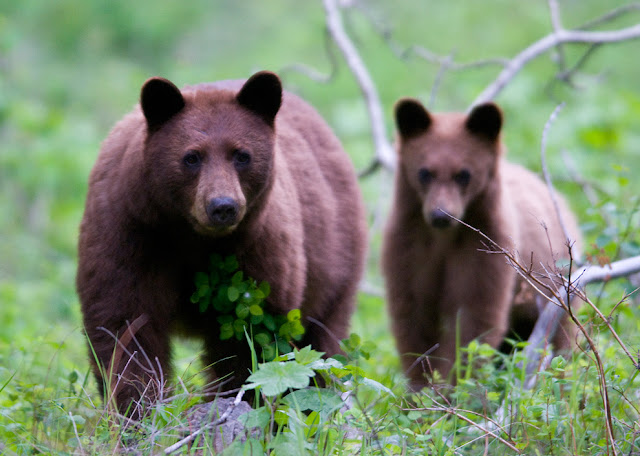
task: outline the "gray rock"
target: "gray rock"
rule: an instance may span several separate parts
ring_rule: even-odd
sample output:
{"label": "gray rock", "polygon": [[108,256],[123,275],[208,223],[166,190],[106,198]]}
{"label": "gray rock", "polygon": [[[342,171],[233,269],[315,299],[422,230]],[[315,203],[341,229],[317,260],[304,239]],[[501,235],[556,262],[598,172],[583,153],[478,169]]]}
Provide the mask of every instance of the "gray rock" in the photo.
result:
{"label": "gray rock", "polygon": [[242,442],[246,441],[248,436],[255,437],[260,437],[262,430],[258,428],[248,429],[237,418],[253,409],[246,401],[241,401],[238,405],[234,406],[234,398],[219,398],[212,402],[197,405],[192,408],[188,415],[188,421],[192,429],[200,429],[217,420],[231,407],[232,408],[225,421],[207,431],[206,435],[210,437],[213,433],[213,448],[216,452],[220,452],[229,445],[237,438]]}

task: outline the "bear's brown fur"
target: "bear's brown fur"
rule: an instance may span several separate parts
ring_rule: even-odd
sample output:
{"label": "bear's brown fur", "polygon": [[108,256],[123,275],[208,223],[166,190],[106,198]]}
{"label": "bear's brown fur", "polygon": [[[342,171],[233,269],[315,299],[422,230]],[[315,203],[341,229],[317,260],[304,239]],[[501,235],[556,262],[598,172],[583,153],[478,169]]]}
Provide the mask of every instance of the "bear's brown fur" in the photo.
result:
{"label": "bear's brown fur", "polygon": [[[247,342],[221,342],[215,313],[211,309],[204,314],[190,301],[196,271],[206,271],[211,253],[235,254],[245,275],[270,284],[271,290],[266,309],[277,314],[300,308],[306,329],[304,343],[330,355],[340,350],[337,340],[346,336],[365,256],[366,232],[364,208],[352,165],[334,134],[313,108],[299,98],[282,90],[279,78],[274,73],[259,72],[246,81],[225,81],[184,88],[182,92],[167,80],[152,77],[142,88],[140,105],[117,124],[106,139],[91,174],[85,212],[80,231],[77,282],[86,331],[97,362],[93,368],[101,386],[113,356],[118,362],[113,372],[122,375],[116,397],[118,408],[124,411],[149,383],[156,385],[170,374],[170,335],[177,330],[204,339],[204,364],[213,365],[212,378],[233,374],[223,387],[229,389],[243,384],[251,364]],[[115,350],[114,335],[129,345]],[[311,324],[308,318],[317,319],[322,325]],[[136,331],[126,331],[131,324]]]}
{"label": "bear's brown fur", "polygon": [[[516,252],[524,264],[531,264],[535,273],[545,274],[544,267],[554,271],[555,260],[568,257],[567,243],[546,186],[537,176],[523,168],[503,160],[501,139],[502,113],[496,105],[489,103],[475,107],[469,114],[455,113],[431,115],[418,100],[404,99],[396,104],[395,115],[399,133],[398,148],[399,158],[395,184],[395,193],[383,243],[382,265],[387,287],[388,306],[399,353],[412,387],[419,388],[428,383],[432,368],[447,377],[454,360],[457,333],[462,346],[477,338],[498,348],[509,329],[517,331],[520,337],[527,338],[539,313],[532,291],[502,255],[483,252],[487,243],[477,232],[457,222],[450,215],[481,231],[503,248]],[[579,252],[579,231],[572,214],[561,200],[562,216],[575,243],[573,252]],[[554,343],[565,348],[570,343],[571,326],[565,321]],[[430,350],[427,363],[420,363],[417,357]]]}

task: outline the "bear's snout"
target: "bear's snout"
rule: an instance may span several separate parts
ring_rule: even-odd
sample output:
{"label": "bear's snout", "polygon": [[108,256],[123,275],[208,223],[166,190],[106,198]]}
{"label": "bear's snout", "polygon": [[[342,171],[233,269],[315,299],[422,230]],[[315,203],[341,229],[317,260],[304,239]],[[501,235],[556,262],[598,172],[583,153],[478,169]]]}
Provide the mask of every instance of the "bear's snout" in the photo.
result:
{"label": "bear's snout", "polygon": [[443,210],[438,208],[434,210],[430,213],[430,221],[433,227],[441,229],[447,228],[452,225],[452,218]]}
{"label": "bear's snout", "polygon": [[219,197],[211,200],[207,206],[206,211],[210,221],[215,225],[226,227],[235,225],[237,222],[239,210],[238,203],[233,199],[229,197]]}

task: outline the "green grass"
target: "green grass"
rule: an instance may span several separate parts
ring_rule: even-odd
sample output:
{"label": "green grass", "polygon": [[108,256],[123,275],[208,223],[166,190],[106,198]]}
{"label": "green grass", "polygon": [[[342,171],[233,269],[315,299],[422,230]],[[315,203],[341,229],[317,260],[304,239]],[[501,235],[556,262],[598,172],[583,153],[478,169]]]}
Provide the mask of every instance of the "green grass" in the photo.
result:
{"label": "green grass", "polygon": [[[175,341],[176,389],[139,428],[106,414],[89,371],[88,357],[74,285],[78,225],[83,209],[88,174],[107,131],[137,100],[142,82],[151,75],[162,75],[181,85],[211,80],[244,77],[261,68],[281,72],[285,86],[312,102],[333,127],[359,170],[373,158],[368,120],[361,94],[339,55],[336,75],[327,85],[286,69],[291,63],[305,63],[329,74],[332,63],[325,50],[322,2],[273,1],[232,3],[104,0],[25,1],[0,3],[0,454],[105,454],[133,446],[143,454],[155,454],[190,432],[183,411],[197,400],[202,384],[197,343]],[[273,408],[258,408],[252,417],[267,432],[246,444],[236,444],[234,454],[261,454],[271,448],[282,454],[518,454],[613,454],[604,431],[601,381],[606,382],[618,454],[640,454],[639,372],[614,341],[606,327],[585,306],[579,314],[603,361],[601,378],[591,350],[577,351],[571,360],[556,359],[531,391],[522,390],[520,356],[502,358],[486,346],[471,346],[462,354],[481,361],[473,372],[462,370],[456,391],[441,395],[435,389],[408,395],[386,316],[384,300],[376,294],[361,293],[352,327],[362,340],[376,345],[367,358],[358,347],[350,347],[353,358],[343,361],[354,372],[330,384],[330,391],[350,393],[350,408],[328,409],[336,394],[323,392],[326,404],[304,413],[279,393],[270,398]],[[505,137],[509,158],[539,171],[541,130],[559,100],[567,103],[551,130],[547,153],[553,177],[580,217],[589,255],[612,260],[640,253],[639,221],[640,183],[635,175],[640,167],[640,67],[635,63],[639,42],[601,46],[574,79],[575,88],[555,81],[552,55],[542,56],[523,70],[497,99],[506,115]],[[388,26],[395,41],[405,48],[414,43],[466,63],[480,58],[512,56],[551,30],[546,1],[531,1],[514,8],[512,0],[489,0],[482,2],[372,2],[347,16],[347,25],[379,89],[389,136],[393,136],[392,105],[401,96],[417,96],[427,103],[439,68],[414,56],[402,61],[392,52],[373,24]],[[634,301],[615,306],[630,284],[622,280],[603,286],[590,286],[589,294],[634,354],[640,347],[640,311]],[[366,281],[369,289],[384,290],[379,271],[380,226],[387,212],[392,181],[388,173],[382,171],[361,181],[373,229]],[[434,110],[463,110],[497,74],[497,67],[445,73],[432,106]],[[559,2],[566,26],[575,26],[625,3],[589,1]],[[562,150],[571,158],[579,175],[594,187],[598,201],[590,201],[564,165]],[[640,13],[634,12],[600,28],[624,27],[638,22]],[[586,47],[565,46],[567,60],[575,63]],[[189,451],[213,446],[211,436],[204,436]],[[501,423],[493,424],[501,407],[508,412]]]}

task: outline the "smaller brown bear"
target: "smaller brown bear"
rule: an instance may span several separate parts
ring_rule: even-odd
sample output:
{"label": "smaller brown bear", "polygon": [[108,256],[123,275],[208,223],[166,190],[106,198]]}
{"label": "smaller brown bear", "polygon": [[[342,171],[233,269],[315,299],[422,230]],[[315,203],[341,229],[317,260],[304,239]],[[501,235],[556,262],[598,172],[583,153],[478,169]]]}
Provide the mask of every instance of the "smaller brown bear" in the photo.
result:
{"label": "smaller brown bear", "polygon": [[[545,277],[545,268],[554,270],[556,260],[569,257],[567,243],[546,186],[537,176],[525,169],[504,160],[501,139],[502,113],[494,103],[478,105],[467,115],[462,113],[430,114],[418,100],[402,98],[395,107],[395,118],[399,134],[398,148],[399,160],[396,174],[394,199],[383,242],[382,265],[386,281],[388,306],[403,367],[414,390],[425,386],[431,376],[429,370],[438,370],[446,379],[455,357],[457,336],[462,347],[475,338],[498,348],[510,330],[523,339],[527,338],[539,314],[533,290],[507,262],[504,256],[485,252],[487,242],[476,232],[454,220],[461,220],[485,234],[503,248],[516,252],[525,264],[531,264],[535,273]],[[561,200],[562,216],[572,238],[574,252],[579,252],[579,231],[573,215]],[[565,320],[553,342],[558,347],[565,347],[570,343],[571,325]],[[420,366],[416,359],[431,349],[428,369]]]}
{"label": "smaller brown bear", "polygon": [[171,373],[170,336],[178,332],[204,340],[204,360],[212,380],[225,378],[224,389],[239,387],[250,373],[251,355],[246,341],[221,341],[216,311],[210,307],[204,313],[191,301],[196,271],[207,271],[211,254],[234,255],[245,275],[270,284],[271,292],[265,304],[270,313],[285,314],[292,309],[300,309],[306,330],[304,342],[331,356],[340,350],[337,340],[346,337],[364,262],[367,230],[362,200],[352,164],[333,132],[313,108],[295,95],[282,91],[280,79],[271,72],[258,72],[249,79],[201,84],[180,90],[167,79],[152,78],[143,85],[139,105],[114,127],[104,143],[90,177],[86,207],[80,230],[77,284],[95,374],[101,387],[107,385],[122,413],[143,396],[152,400]]}

